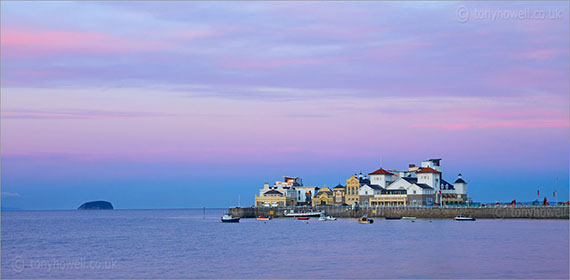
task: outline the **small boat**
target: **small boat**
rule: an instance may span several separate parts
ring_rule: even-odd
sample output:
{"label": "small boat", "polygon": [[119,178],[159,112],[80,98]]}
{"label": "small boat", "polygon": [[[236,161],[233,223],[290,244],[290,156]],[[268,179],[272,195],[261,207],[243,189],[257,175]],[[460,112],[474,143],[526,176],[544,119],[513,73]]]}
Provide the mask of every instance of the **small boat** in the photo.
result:
{"label": "small boat", "polygon": [[221,221],[225,223],[239,223],[240,218],[235,218],[231,215],[229,214],[225,214],[221,217]]}
{"label": "small boat", "polygon": [[284,215],[288,217],[313,217],[320,216],[324,214],[324,211],[315,211],[299,212],[295,212],[295,210],[290,210],[292,211],[285,210]]}
{"label": "small boat", "polygon": [[271,220],[273,218],[269,217],[263,216],[260,216],[256,217],[256,220],[265,221]]}
{"label": "small boat", "polygon": [[296,218],[299,220],[309,220],[309,217],[298,217],[300,218]]}
{"label": "small boat", "polygon": [[370,224],[374,222],[374,220],[367,217],[368,216],[364,216],[358,219],[358,221],[359,223],[364,224]]}
{"label": "small boat", "polygon": [[477,220],[475,218],[466,216],[462,214],[460,214],[454,218],[457,221],[473,221]]}
{"label": "small boat", "polygon": [[317,220],[322,221],[336,221],[337,219],[337,218],[330,216],[322,216]]}
{"label": "small boat", "polygon": [[403,217],[400,219],[407,220],[414,220],[417,218],[415,217]]}
{"label": "small boat", "polygon": [[386,220],[399,220],[403,218],[400,217],[385,217]]}

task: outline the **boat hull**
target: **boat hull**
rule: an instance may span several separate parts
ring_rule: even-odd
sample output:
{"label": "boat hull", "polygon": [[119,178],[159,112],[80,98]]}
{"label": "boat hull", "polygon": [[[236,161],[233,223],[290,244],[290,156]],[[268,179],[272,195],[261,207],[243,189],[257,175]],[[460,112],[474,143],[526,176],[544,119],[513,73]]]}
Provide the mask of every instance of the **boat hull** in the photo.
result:
{"label": "boat hull", "polygon": [[239,223],[240,219],[241,218],[239,218],[223,219],[222,217],[221,221],[224,223]]}
{"label": "boat hull", "polygon": [[473,218],[455,218],[456,221],[474,221],[477,219]]}

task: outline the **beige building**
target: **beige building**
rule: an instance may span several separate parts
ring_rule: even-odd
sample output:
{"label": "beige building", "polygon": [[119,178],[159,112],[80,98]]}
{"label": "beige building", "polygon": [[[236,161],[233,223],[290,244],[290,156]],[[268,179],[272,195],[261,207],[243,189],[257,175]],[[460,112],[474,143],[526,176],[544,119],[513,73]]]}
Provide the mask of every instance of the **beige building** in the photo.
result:
{"label": "beige building", "polygon": [[408,198],[407,194],[382,194],[380,195],[374,195],[373,197],[369,198],[369,204],[371,207],[382,206],[406,206],[408,203]]}
{"label": "beige building", "polygon": [[346,182],[346,186],[345,203],[349,205],[358,204],[359,204],[359,196],[360,180],[355,176],[351,176]]}
{"label": "beige building", "polygon": [[333,192],[327,187],[325,186],[319,190],[315,195],[315,196],[312,201],[312,205],[314,206],[323,205],[333,205],[334,201],[334,196]]}
{"label": "beige building", "polygon": [[259,196],[255,195],[255,207],[276,207],[295,206],[295,199],[287,198],[284,194],[277,190],[269,190]]}

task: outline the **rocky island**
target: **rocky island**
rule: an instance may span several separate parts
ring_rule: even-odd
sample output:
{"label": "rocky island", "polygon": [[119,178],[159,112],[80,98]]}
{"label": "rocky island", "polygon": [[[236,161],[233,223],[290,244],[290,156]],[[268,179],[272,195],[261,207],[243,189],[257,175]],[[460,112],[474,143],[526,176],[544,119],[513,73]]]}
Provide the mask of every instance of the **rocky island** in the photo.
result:
{"label": "rocky island", "polygon": [[78,207],[78,210],[112,210],[113,208],[112,204],[110,202],[104,201],[90,201],[92,202],[87,202]]}

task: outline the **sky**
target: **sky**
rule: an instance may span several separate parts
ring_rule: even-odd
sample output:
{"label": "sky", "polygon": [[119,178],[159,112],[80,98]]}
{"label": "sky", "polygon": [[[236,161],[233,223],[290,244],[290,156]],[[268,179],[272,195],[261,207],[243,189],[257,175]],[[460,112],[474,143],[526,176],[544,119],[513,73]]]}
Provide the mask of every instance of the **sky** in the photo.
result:
{"label": "sky", "polygon": [[343,183],[356,172],[368,173],[380,168],[401,170],[428,158],[442,158],[443,178],[452,182],[462,173],[474,202],[529,201],[546,196],[552,201],[555,187],[558,201],[569,200],[569,2],[177,2],[1,2],[1,200],[3,209],[73,209],[90,200],[108,200],[118,209],[180,208],[250,206],[264,182],[274,182],[284,176],[301,176],[305,185],[322,187]]}

